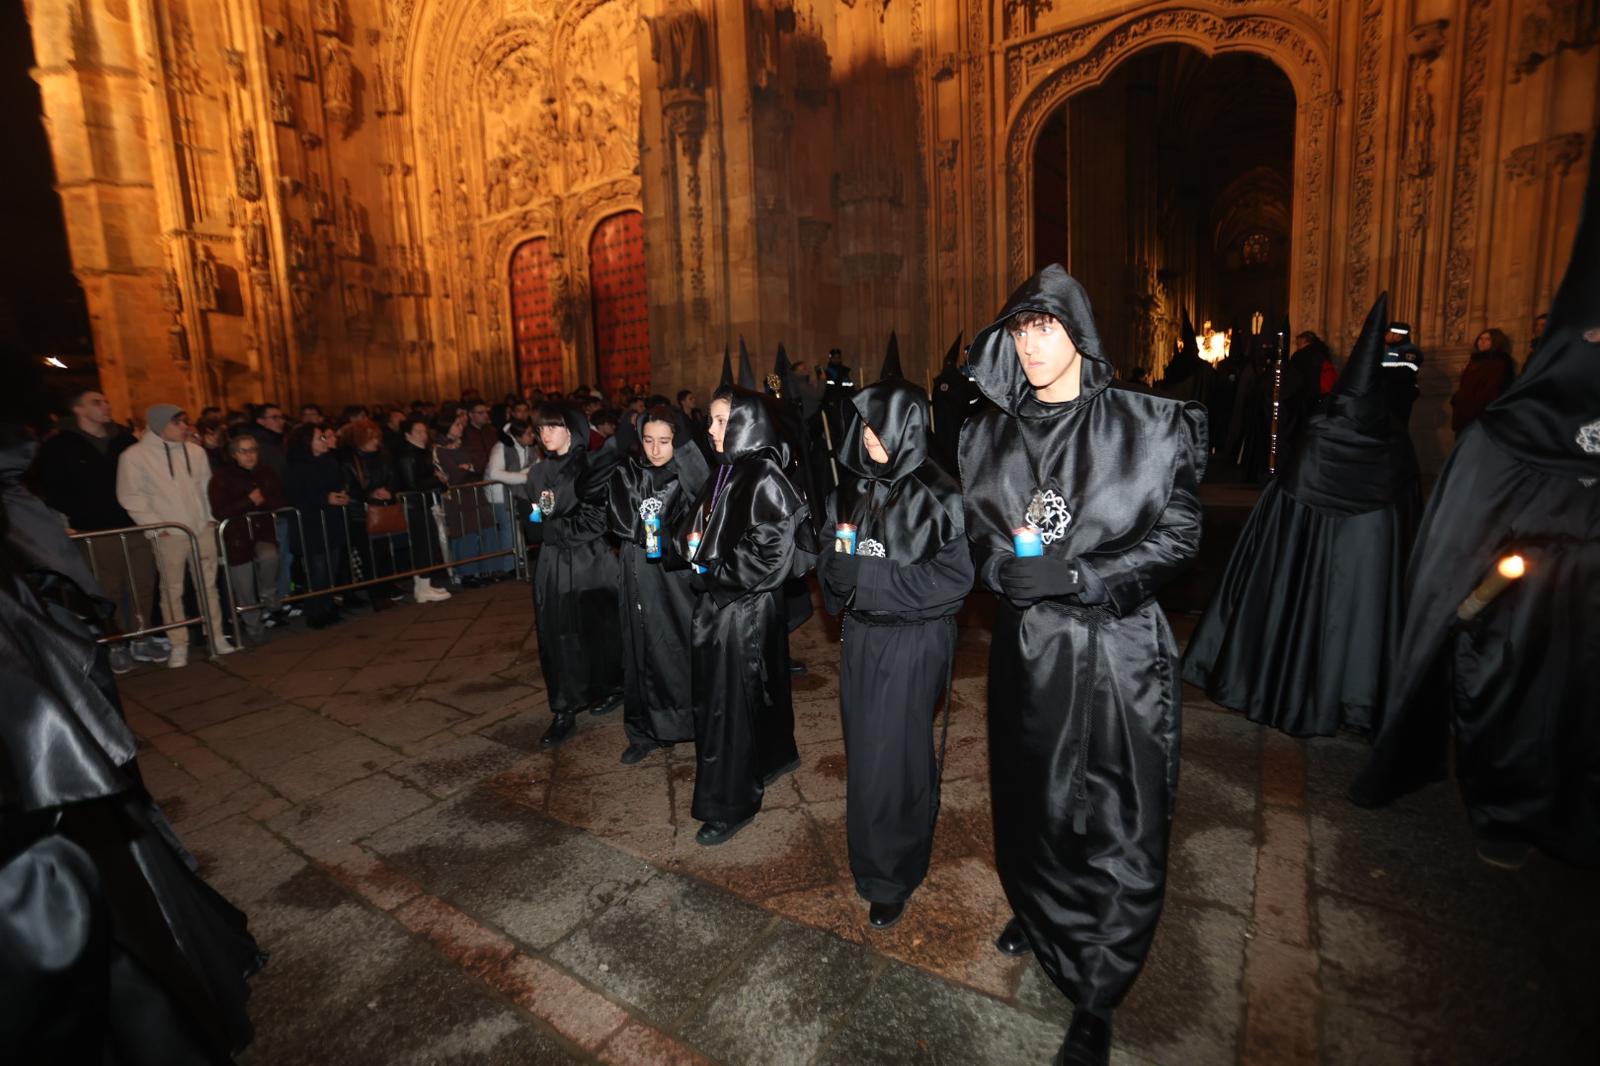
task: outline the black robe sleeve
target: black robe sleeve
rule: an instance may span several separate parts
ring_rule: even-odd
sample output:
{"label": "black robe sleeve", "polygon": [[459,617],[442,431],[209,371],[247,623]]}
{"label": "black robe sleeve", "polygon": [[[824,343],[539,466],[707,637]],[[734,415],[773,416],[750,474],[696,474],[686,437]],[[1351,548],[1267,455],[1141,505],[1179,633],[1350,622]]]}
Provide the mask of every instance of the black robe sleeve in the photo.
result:
{"label": "black robe sleeve", "polygon": [[778,590],[788,578],[808,570],[813,561],[796,544],[797,531],[807,520],[806,508],[801,507],[779,521],[753,524],[745,533],[734,552],[722,558],[717,566],[706,575],[708,590],[720,608],[746,595]]}
{"label": "black robe sleeve", "polygon": [[974,573],[972,557],[966,539],[963,535],[946,543],[934,557],[922,562],[906,565],[887,560],[864,559],[860,567],[858,583],[850,605],[861,611],[936,617],[955,612],[972,587]]}

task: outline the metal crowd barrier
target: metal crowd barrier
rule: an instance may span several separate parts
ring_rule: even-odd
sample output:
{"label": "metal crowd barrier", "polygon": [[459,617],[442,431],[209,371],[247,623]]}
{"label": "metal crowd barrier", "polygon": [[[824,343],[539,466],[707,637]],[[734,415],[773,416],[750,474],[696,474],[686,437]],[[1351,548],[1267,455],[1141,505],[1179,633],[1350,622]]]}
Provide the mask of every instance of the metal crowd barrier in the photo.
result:
{"label": "metal crowd barrier", "polygon": [[[390,582],[456,570],[468,565],[509,556],[514,560],[513,573],[521,580],[529,579],[525,540],[512,508],[510,486],[485,480],[434,491],[398,492],[387,506],[401,508],[406,521],[405,533],[369,535],[366,528],[369,503],[360,501],[317,509],[316,520],[326,564],[327,583],[315,581],[305,535],[306,517],[295,508],[251,512],[221,521],[216,530],[220,564],[228,568],[226,532],[243,521],[254,545],[257,523],[272,522],[275,534],[289,528],[289,545],[277,544],[280,566],[287,548],[292,554],[289,595],[266,597],[258,587],[255,603],[238,604],[229,574],[224,577],[225,611],[242,647],[243,615],[313,598],[373,588]],[[450,543],[481,535],[493,529],[501,548],[453,558]],[[505,502],[495,503],[484,490],[498,485]],[[452,539],[448,529],[452,509],[456,517],[457,535]],[[342,521],[343,529],[330,534],[330,521]],[[342,552],[335,565],[335,541]],[[336,520],[329,517],[331,511],[343,511]],[[338,581],[340,574],[349,574],[349,581]],[[395,545],[404,540],[403,554]],[[380,561],[389,564],[381,573]],[[399,567],[402,553],[406,566]]]}
{"label": "metal crowd barrier", "polygon": [[[108,530],[79,532],[70,535],[70,539],[85,542],[90,568],[97,583],[101,583],[100,567],[95,553],[86,542],[116,536],[123,561],[133,614],[138,620],[138,627],[134,631],[103,635],[97,642],[103,644],[136,639],[182,628],[199,623],[206,637],[209,658],[216,658],[218,622],[207,615],[207,595],[198,582],[217,579],[217,573],[205,575],[196,533],[186,525],[174,522],[163,522]],[[146,625],[145,605],[138,602],[136,591],[139,586],[127,548],[127,536],[132,535],[144,536],[149,532],[164,529],[180,533],[188,539],[191,566],[195,582],[196,615],[178,620],[166,620],[160,625]],[[159,571],[154,585],[156,596],[161,597]],[[159,568],[153,557],[149,565]]]}

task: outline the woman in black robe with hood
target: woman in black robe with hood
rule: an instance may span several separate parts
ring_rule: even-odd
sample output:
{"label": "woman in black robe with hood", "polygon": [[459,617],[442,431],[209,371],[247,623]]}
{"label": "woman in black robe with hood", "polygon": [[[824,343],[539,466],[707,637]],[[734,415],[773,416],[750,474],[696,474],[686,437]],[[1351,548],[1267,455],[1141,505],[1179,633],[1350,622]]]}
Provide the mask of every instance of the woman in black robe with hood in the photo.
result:
{"label": "woman in black robe with hood", "polygon": [[[1077,1006],[1058,1063],[1103,1065],[1109,1058],[1111,1011],[1122,1001],[1142,967],[1161,911],[1178,761],[1181,688],[1176,643],[1154,595],[1197,554],[1202,526],[1198,493],[1207,455],[1205,411],[1197,404],[1110,387],[1114,369],[1101,351],[1087,295],[1062,267],[1054,264],[1023,284],[972,346],[969,363],[978,385],[997,406],[968,422],[960,447],[967,531],[980,581],[1001,596],[992,637],[988,697],[997,867],[1015,916],[996,945],[1011,955],[1033,950],[1049,977]],[[1017,555],[1019,526],[1039,537],[1042,555]]]}
{"label": "woman in black robe with hood", "polygon": [[533,583],[540,663],[554,720],[540,742],[546,748],[563,742],[575,728],[577,714],[586,709],[599,715],[620,702],[622,666],[618,638],[618,599],[619,571],[616,556],[606,541],[607,522],[606,485],[613,468],[586,451],[590,432],[582,414],[569,406],[560,404],[543,407],[536,419],[544,457],[530,465],[528,479],[529,496],[539,508],[540,522],[523,521],[527,541],[540,546]]}
{"label": "woman in black robe with hood", "polygon": [[938,803],[938,772],[931,721],[940,694],[948,687],[956,640],[955,616],[973,583],[972,555],[965,539],[960,491],[954,479],[930,455],[927,394],[903,380],[882,380],[853,396],[837,460],[846,475],[833,500],[833,520],[855,525],[856,552],[823,552],[818,567],[828,611],[845,614],[841,624],[841,709],[847,758],[847,826],[850,863],[859,894],[870,903],[869,922],[875,928],[888,928],[900,919],[906,902],[927,875]]}
{"label": "woman in black robe with hood", "polygon": [[1280,472],[1262,491],[1184,655],[1184,680],[1203,688],[1215,702],[1295,736],[1332,735],[1343,729],[1369,736],[1377,730],[1403,613],[1402,583],[1422,500],[1413,449],[1405,427],[1395,422],[1378,379],[1389,307],[1386,293],[1372,308],[1346,368],[1324,408],[1310,416]]}
{"label": "woman in black robe with hood", "polygon": [[241,914],[195,872],[197,865],[143,785],[136,760],[137,741],[125,722],[104,646],[95,643],[112,612],[58,518],[20,484],[35,445],[0,425],[0,1046],[6,1061],[19,1063],[226,1064],[252,1040],[247,981],[265,961]]}
{"label": "woman in black robe with hood", "polygon": [[[1600,867],[1600,720],[1594,686],[1600,674],[1600,160],[1592,156],[1583,216],[1566,276],[1551,306],[1543,342],[1518,379],[1463,431],[1432,492],[1408,569],[1405,619],[1383,722],[1370,760],[1353,785],[1351,798],[1362,806],[1380,806],[1445,775],[1453,739],[1454,769],[1485,862],[1506,867],[1520,866],[1534,846],[1574,866]],[[1504,556],[1520,554],[1527,572],[1467,619],[1459,617],[1468,597]]]}
{"label": "woman in black robe with hood", "polygon": [[[640,453],[623,460],[608,483],[608,531],[620,541],[624,724],[629,743],[620,760],[625,764],[637,763],[655,749],[695,738],[690,655],[694,594],[687,565],[667,545],[671,533],[700,492],[710,472],[683,415],[669,407],[657,407],[647,411],[639,428]],[[658,547],[658,558],[649,557],[650,538]]]}
{"label": "woman in black robe with hood", "polygon": [[709,434],[715,450],[716,469],[674,531],[673,549],[695,564],[696,603],[692,628],[692,658],[697,766],[691,814],[704,823],[695,838],[702,845],[720,844],[734,835],[760,811],[765,785],[797,766],[783,587],[786,580],[803,575],[814,564],[817,543],[803,495],[783,473],[790,459],[765,398],[747,389],[725,385],[713,396]]}

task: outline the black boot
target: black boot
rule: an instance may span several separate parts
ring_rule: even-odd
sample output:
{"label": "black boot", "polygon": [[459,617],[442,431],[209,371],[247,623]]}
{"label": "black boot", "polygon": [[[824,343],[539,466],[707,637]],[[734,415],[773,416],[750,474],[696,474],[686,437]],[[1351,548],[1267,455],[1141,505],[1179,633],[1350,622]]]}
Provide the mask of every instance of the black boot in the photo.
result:
{"label": "black boot", "polygon": [[540,744],[541,748],[551,748],[559,744],[569,737],[574,730],[576,723],[575,716],[570,713],[556,713],[554,720],[541,739]]}
{"label": "black boot", "polygon": [[1031,953],[1032,949],[1019,920],[1014,916],[1006,925],[995,942],[996,947],[1001,953],[1011,957],[1019,957]]}
{"label": "black boot", "polygon": [[695,838],[696,842],[704,846],[713,846],[724,842],[730,839],[754,819],[747,818],[741,821],[733,823],[716,821],[708,821],[703,823]]}
{"label": "black boot", "polygon": [[872,902],[869,909],[869,924],[873,929],[882,930],[890,928],[898,922],[903,915],[906,905],[905,901],[891,903],[879,902]]}
{"label": "black boot", "polygon": [[589,713],[594,716],[604,715],[621,706],[623,699],[623,692],[617,691],[592,703],[589,708]]}
{"label": "black boot", "polygon": [[1104,1013],[1077,1007],[1074,1012],[1064,1041],[1054,1061],[1056,1066],[1108,1066],[1111,1041],[1111,1019],[1109,1010]]}
{"label": "black boot", "polygon": [[652,741],[632,741],[622,754],[620,761],[623,765],[634,765],[641,761],[662,745]]}

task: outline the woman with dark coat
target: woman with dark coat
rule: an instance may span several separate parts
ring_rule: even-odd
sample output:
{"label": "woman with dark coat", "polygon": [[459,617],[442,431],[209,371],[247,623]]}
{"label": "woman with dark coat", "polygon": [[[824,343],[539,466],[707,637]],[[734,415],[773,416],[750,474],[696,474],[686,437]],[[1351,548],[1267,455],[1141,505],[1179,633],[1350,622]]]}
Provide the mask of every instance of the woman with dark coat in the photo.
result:
{"label": "woman with dark coat", "polygon": [[1462,370],[1457,389],[1451,400],[1452,413],[1451,422],[1454,433],[1458,436],[1481,415],[1485,408],[1502,394],[1516,378],[1517,366],[1510,353],[1511,345],[1509,338],[1501,330],[1490,328],[1482,331],[1477,337],[1469,360]]}
{"label": "woman with dark coat", "polygon": [[[375,423],[361,419],[348,423],[341,432],[339,458],[343,480],[353,502],[362,505],[348,508],[350,541],[353,546],[352,561],[359,571],[352,576],[359,583],[390,575],[403,568],[410,555],[408,532],[374,535],[368,533],[367,512],[371,509],[397,506],[402,487],[394,459],[384,445],[383,433]],[[399,585],[391,582],[372,586],[370,593],[373,610],[387,609],[400,593]]]}
{"label": "woman with dark coat", "polygon": [[536,419],[544,457],[530,466],[528,486],[538,520],[523,523],[528,542],[540,545],[533,584],[540,662],[554,719],[540,745],[553,748],[574,731],[578,712],[605,713],[621,702],[622,668],[618,637],[618,563],[605,538],[607,526],[606,485],[613,468],[588,453],[589,427],[580,412],[562,403],[542,407]]}
{"label": "woman with dark coat", "polygon": [[620,540],[622,629],[624,676],[624,724],[629,743],[620,760],[625,764],[637,763],[655,749],[695,738],[690,658],[694,598],[687,564],[667,547],[670,533],[702,489],[710,471],[683,416],[669,407],[661,406],[649,410],[640,426],[641,453],[624,459],[610,479],[608,498],[609,532]]}
{"label": "woman with dark coat", "polygon": [[[300,554],[306,561],[308,583],[311,590],[328,588],[348,581],[346,559],[347,530],[345,509],[351,502],[339,461],[332,451],[334,436],[331,430],[304,423],[291,433],[286,442],[285,491],[291,505],[299,512]],[[331,595],[324,594],[305,601],[308,626],[318,630],[341,620]]]}
{"label": "woman with dark coat", "polygon": [[[289,506],[280,477],[261,461],[256,439],[247,435],[238,435],[228,441],[229,460],[215,470],[207,489],[213,515],[221,525],[222,539],[234,609],[263,602],[269,611],[276,610],[280,552],[277,536],[277,520],[271,513]],[[259,608],[252,606],[239,614],[246,638],[258,642],[265,640],[266,630]]]}
{"label": "woman with dark coat", "polygon": [[712,401],[709,434],[716,452],[717,469],[674,530],[674,550],[695,564],[698,596],[692,630],[697,767],[692,812],[703,824],[695,840],[704,845],[721,844],[747,825],[760,810],[765,786],[797,765],[783,586],[788,579],[801,576],[815,563],[816,543],[804,497],[784,473],[790,456],[763,396],[731,385],[719,388]]}

